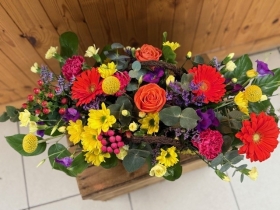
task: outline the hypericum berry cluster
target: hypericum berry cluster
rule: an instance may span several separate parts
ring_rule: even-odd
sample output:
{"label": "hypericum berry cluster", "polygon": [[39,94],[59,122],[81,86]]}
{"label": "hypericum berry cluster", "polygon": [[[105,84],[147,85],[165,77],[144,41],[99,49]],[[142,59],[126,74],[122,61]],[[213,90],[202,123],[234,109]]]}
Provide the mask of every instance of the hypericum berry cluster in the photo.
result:
{"label": "hypericum berry cluster", "polygon": [[116,134],[115,131],[111,130],[108,130],[108,132],[103,132],[98,136],[98,140],[101,141],[102,146],[101,150],[103,151],[101,152],[107,153],[105,152],[119,154],[120,150],[120,148],[124,146],[124,141],[123,143],[121,135]]}

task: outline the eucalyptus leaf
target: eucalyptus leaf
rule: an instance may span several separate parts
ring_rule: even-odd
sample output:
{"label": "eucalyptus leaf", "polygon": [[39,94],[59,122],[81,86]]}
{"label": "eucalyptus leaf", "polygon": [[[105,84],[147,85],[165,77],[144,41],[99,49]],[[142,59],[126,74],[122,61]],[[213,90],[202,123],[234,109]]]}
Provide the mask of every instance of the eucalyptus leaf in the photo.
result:
{"label": "eucalyptus leaf", "polygon": [[228,114],[231,118],[236,119],[243,120],[241,119],[247,118],[247,115],[242,112],[241,112],[237,110],[234,110],[228,113]]}
{"label": "eucalyptus leaf", "polygon": [[242,173],[240,177],[241,184],[243,182],[244,178],[244,174]]}
{"label": "eucalyptus leaf", "polygon": [[118,97],[115,103],[116,104],[118,104],[124,107],[122,108],[129,111],[132,110],[133,106],[131,102],[128,97],[124,96],[120,96],[122,97]]}
{"label": "eucalyptus leaf", "polygon": [[178,123],[180,118],[181,110],[182,109],[178,106],[170,106],[172,107],[165,108],[160,111],[159,115],[160,119],[164,124],[168,126],[172,126]]}
{"label": "eucalyptus leaf", "polygon": [[119,104],[112,104],[108,106],[109,111],[110,109],[110,114],[114,116],[118,119],[120,115],[120,113],[121,105]]}
{"label": "eucalyptus leaf", "polygon": [[198,56],[194,56],[192,60],[193,65],[196,66],[200,64],[204,64],[204,60],[202,56],[196,55]]}
{"label": "eucalyptus leaf", "polygon": [[131,173],[137,170],[145,164],[146,158],[151,154],[148,151],[135,149],[130,149],[128,152],[128,153],[123,160],[123,165],[126,170]]}
{"label": "eucalyptus leaf", "polygon": [[118,56],[118,54],[116,52],[112,51],[104,51],[104,55],[111,60],[115,60]]}
{"label": "eucalyptus leaf", "polygon": [[192,129],[196,127],[197,125],[197,121],[200,120],[200,119],[196,112],[193,108],[185,108],[182,112],[180,118],[180,123],[181,127],[188,129]]}
{"label": "eucalyptus leaf", "polygon": [[136,78],[138,74],[138,72],[134,70],[130,70],[129,73],[130,78]]}
{"label": "eucalyptus leaf", "polygon": [[134,61],[132,64],[132,69],[135,71],[139,71],[141,68],[141,63],[138,61]]}
{"label": "eucalyptus leaf", "polygon": [[126,88],[127,91],[134,91],[138,89],[138,83],[134,82],[131,82],[131,84],[130,82]]}
{"label": "eucalyptus leaf", "polygon": [[229,135],[224,135],[223,138],[224,141],[222,146],[222,150],[224,153],[228,151],[231,146],[231,144],[233,140]]}
{"label": "eucalyptus leaf", "polygon": [[113,49],[125,48],[124,47],[122,44],[118,43],[113,43],[111,46],[112,50]]}
{"label": "eucalyptus leaf", "polygon": [[222,172],[224,172],[228,170],[231,166],[231,165],[228,161],[226,164],[222,165],[222,166],[220,170]]}
{"label": "eucalyptus leaf", "polygon": [[233,164],[237,164],[238,163],[244,159],[244,156],[242,155],[240,155],[236,157],[231,160],[232,165]]}
{"label": "eucalyptus leaf", "polygon": [[230,161],[236,157],[239,156],[238,150],[234,150],[230,151],[225,154],[225,158]]}
{"label": "eucalyptus leaf", "polygon": [[224,157],[222,153],[220,154],[215,158],[210,162],[212,163],[210,163],[212,167],[215,167],[219,165],[223,162],[223,157]]}
{"label": "eucalyptus leaf", "polygon": [[247,164],[243,164],[239,166],[235,169],[240,170],[245,169],[247,166]]}

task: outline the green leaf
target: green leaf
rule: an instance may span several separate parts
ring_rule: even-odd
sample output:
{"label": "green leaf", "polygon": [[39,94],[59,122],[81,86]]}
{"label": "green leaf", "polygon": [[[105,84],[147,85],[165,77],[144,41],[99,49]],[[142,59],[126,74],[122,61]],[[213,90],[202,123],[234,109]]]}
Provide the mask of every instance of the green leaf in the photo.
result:
{"label": "green leaf", "polygon": [[132,64],[132,69],[135,71],[139,71],[141,68],[141,63],[138,61],[134,61]]}
{"label": "green leaf", "polygon": [[160,118],[160,119],[164,124],[168,126],[172,126],[178,123],[180,118],[181,110],[182,109],[178,106],[170,106],[172,107],[165,108],[161,110],[159,114]]}
{"label": "green leaf", "polygon": [[113,49],[125,48],[124,47],[122,44],[118,43],[113,43],[111,46],[112,50]]}
{"label": "green leaf", "polygon": [[239,166],[235,169],[238,170],[242,170],[246,168],[247,166],[247,164],[243,164]]}
{"label": "green leaf", "polygon": [[280,68],[273,70],[274,74],[275,75],[269,75],[257,77],[257,78],[253,80],[252,84],[255,85],[259,86],[262,90],[262,93],[268,96],[271,96],[275,90],[277,90],[280,84]]}
{"label": "green leaf", "polygon": [[172,50],[170,46],[164,45],[162,49],[163,56],[166,62],[175,64],[176,63],[175,58],[176,60],[176,53]]}
{"label": "green leaf", "polygon": [[244,156],[242,155],[240,155],[236,157],[231,160],[232,165],[233,164],[237,164],[238,163],[244,159]]}
{"label": "green leaf", "polygon": [[6,110],[7,114],[10,118],[15,117],[19,115],[17,109],[15,107],[11,106],[6,106]]}
{"label": "green leaf", "polygon": [[243,182],[244,178],[244,174],[242,173],[240,177],[241,184]]}
{"label": "green leaf", "polygon": [[138,89],[138,83],[134,82],[131,82],[131,84],[130,82],[126,88],[127,91],[134,91]]}
{"label": "green leaf", "polygon": [[191,74],[186,74],[184,73],[181,78],[181,86],[184,90],[188,90],[190,89],[189,86],[193,78],[193,75]]}
{"label": "green leaf", "polygon": [[166,42],[167,38],[167,32],[163,32],[163,42]]}
{"label": "green leaf", "polygon": [[128,97],[124,96],[120,96],[122,97],[118,97],[115,103],[116,104],[120,104],[118,105],[124,106],[122,108],[129,111],[132,110],[133,106],[131,102]]}
{"label": "green leaf", "polygon": [[268,109],[272,107],[274,110],[272,103],[271,105],[270,99],[267,99],[267,100],[259,102],[254,102],[256,103],[249,102],[248,106],[250,111],[258,114],[262,112],[266,112]]}
{"label": "green leaf", "polygon": [[78,39],[77,35],[73,32],[66,32],[62,34],[61,33],[59,40],[61,49],[60,54],[62,57],[67,58],[72,57],[74,55],[78,54]]}
{"label": "green leaf", "polygon": [[87,168],[89,164],[85,161],[84,153],[81,153],[77,155],[74,159],[70,167],[67,168],[68,171],[70,171],[76,176],[82,172]]}
{"label": "green leaf", "polygon": [[[23,156],[33,156],[38,155],[44,152],[46,148],[46,142],[40,143],[38,145],[37,149],[32,153],[27,153],[23,150],[22,143],[23,139],[25,136],[25,134],[15,134],[17,135],[9,136],[5,137],[10,146],[14,149],[20,154]],[[43,138],[37,137],[39,141],[40,140]]]}
{"label": "green leaf", "polygon": [[134,149],[130,149],[128,152],[128,153],[123,160],[123,164],[125,169],[129,172],[133,172],[137,170],[145,164],[146,159],[150,154],[150,152],[143,150]]}
{"label": "green leaf", "polygon": [[0,117],[0,122],[4,122],[10,119],[10,118],[7,113],[8,112],[4,112]]}
{"label": "green leaf", "polygon": [[196,55],[198,56],[194,56],[192,60],[193,65],[196,66],[200,64],[204,64],[204,60],[202,56]]}
{"label": "green leaf", "polygon": [[119,104],[112,104],[108,106],[109,111],[110,109],[110,114],[113,115],[118,119],[120,117],[120,113],[121,105]]}
{"label": "green leaf", "polygon": [[236,65],[236,67],[234,71],[228,71],[225,73],[225,77],[228,78],[237,78],[237,83],[242,85],[243,84],[248,80],[246,73],[247,71],[252,69],[253,67],[252,62],[248,55],[246,54],[239,58],[234,62]]}
{"label": "green leaf", "polygon": [[183,110],[181,114],[180,121],[180,125],[184,128],[188,129],[192,129],[196,127],[197,125],[197,121],[200,120],[200,119],[196,112],[193,108],[187,108]]}
{"label": "green leaf", "polygon": [[247,115],[242,112],[235,110],[232,111],[227,114],[232,118],[235,119],[244,120],[242,119],[247,118]]}
{"label": "green leaf", "polygon": [[212,167],[216,167],[217,166],[223,162],[223,157],[224,157],[222,153],[220,154],[215,158],[210,162],[212,163],[210,163]]}
{"label": "green leaf", "polygon": [[221,170],[220,168],[220,172],[224,172],[228,170],[231,166],[231,165],[228,161],[226,164],[222,165]]}
{"label": "green leaf", "polygon": [[105,162],[102,162],[101,165],[103,168],[108,169],[112,168],[113,167],[117,166],[119,161],[115,154],[111,154],[111,157],[109,158],[105,158]]}
{"label": "green leaf", "polygon": [[55,158],[57,157],[58,158],[68,157],[72,155],[71,154],[64,145],[57,143],[55,144],[54,144],[49,148],[48,153],[50,163],[53,169],[59,170],[64,172],[68,175],[74,177],[76,176],[75,172],[69,170],[64,166],[55,162]]}
{"label": "green leaf", "polygon": [[229,135],[224,135],[223,138],[224,141],[222,146],[222,150],[224,153],[228,151],[231,146],[231,144],[233,140]]}
{"label": "green leaf", "polygon": [[167,180],[172,181],[174,181],[179,178],[181,177],[182,173],[182,167],[180,163],[178,163],[173,166],[167,168],[167,172],[166,175],[162,176]]}
{"label": "green leaf", "polygon": [[238,156],[239,156],[238,150],[234,150],[230,151],[225,154],[225,158],[229,160],[230,161],[234,158]]}

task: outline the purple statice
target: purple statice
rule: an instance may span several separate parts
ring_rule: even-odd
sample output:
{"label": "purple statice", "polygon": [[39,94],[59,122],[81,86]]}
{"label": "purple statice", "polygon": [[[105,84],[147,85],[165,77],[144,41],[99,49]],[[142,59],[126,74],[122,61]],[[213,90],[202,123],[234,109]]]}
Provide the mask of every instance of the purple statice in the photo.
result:
{"label": "purple statice", "polygon": [[143,81],[150,83],[158,83],[160,79],[164,74],[164,69],[161,67],[155,67],[153,71],[148,71],[143,77]]}
{"label": "purple statice", "polygon": [[214,67],[217,69],[219,69],[221,65],[218,61],[217,57],[213,57],[213,60],[212,58],[211,63],[213,66]]}
{"label": "purple statice", "polygon": [[71,120],[74,122],[80,118],[80,114],[76,109],[72,108],[68,108],[67,110],[66,108],[66,111],[62,118],[63,118],[64,121],[69,122]]}
{"label": "purple statice", "polygon": [[158,143],[154,149],[153,148],[152,157],[152,162],[151,162],[153,166],[157,164],[157,162],[156,157],[160,155],[160,145],[162,145]]}
{"label": "purple statice", "polygon": [[192,80],[189,86],[190,90],[193,91],[197,91],[200,87],[202,83],[195,84]]}
{"label": "purple statice", "polygon": [[56,157],[55,160],[55,162],[60,164],[66,167],[70,167],[73,161],[73,158],[69,157],[60,158],[60,159]]}
{"label": "purple statice", "polygon": [[94,109],[96,110],[100,109],[100,104],[106,100],[105,96],[101,95],[97,96],[95,96],[97,97],[88,104],[83,105],[83,109],[86,110]]}
{"label": "purple statice", "polygon": [[190,102],[189,98],[190,94],[189,91],[186,90],[182,88],[180,84],[178,82],[174,82],[169,84],[170,89],[166,91],[166,98],[168,102],[169,103],[173,105],[183,106],[188,106]]}
{"label": "purple statice", "polygon": [[52,82],[53,80],[53,73],[50,71],[49,71],[47,66],[43,65],[41,67],[41,71],[40,75],[41,79],[45,84],[48,83]]}
{"label": "purple statice", "polygon": [[209,109],[205,112],[202,112],[201,109],[197,109],[199,110],[196,110],[197,115],[201,118],[198,122],[198,124],[196,128],[199,132],[203,131],[207,129],[212,126],[216,126],[216,128],[219,124],[219,120],[216,118],[215,113],[213,110],[214,109]]}
{"label": "purple statice", "polygon": [[197,96],[193,94],[191,94],[191,103],[197,105],[198,106],[202,106],[204,101],[205,97],[206,96],[202,95]]}
{"label": "purple statice", "polygon": [[63,91],[67,91],[71,88],[70,87],[74,81],[75,79],[75,77],[73,76],[70,81],[71,82],[66,81],[60,74],[57,79],[57,84],[58,82],[57,86],[58,88],[56,90],[56,95],[58,95],[62,94]]}
{"label": "purple statice", "polygon": [[274,75],[274,72],[269,69],[267,63],[257,60],[256,59],[257,65],[257,71],[260,76],[264,76],[270,74],[270,75]]}
{"label": "purple statice", "polygon": [[[37,130],[37,135],[41,137],[45,136],[44,135],[45,130]],[[44,125],[44,122],[40,121],[36,123],[38,124],[36,125]]]}

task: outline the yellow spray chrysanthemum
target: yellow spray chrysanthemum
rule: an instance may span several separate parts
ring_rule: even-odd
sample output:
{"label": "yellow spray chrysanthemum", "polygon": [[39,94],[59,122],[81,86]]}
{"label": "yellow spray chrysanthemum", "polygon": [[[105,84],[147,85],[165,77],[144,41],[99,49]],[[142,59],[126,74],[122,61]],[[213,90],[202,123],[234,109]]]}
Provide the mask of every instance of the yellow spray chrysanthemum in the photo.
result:
{"label": "yellow spray chrysanthemum", "polygon": [[100,133],[102,129],[103,132],[107,132],[112,125],[116,122],[116,118],[112,115],[110,115],[110,110],[106,108],[105,104],[103,102],[101,105],[102,109],[100,110],[91,110],[89,111],[88,126],[92,128],[93,129],[97,129],[99,134]]}
{"label": "yellow spray chrysanthemum", "polygon": [[83,134],[82,132],[81,137],[83,148],[83,150],[87,151],[91,151],[97,148],[100,148],[101,146],[101,142],[97,139],[98,137],[98,130],[93,129],[88,126],[85,126],[84,129]]}
{"label": "yellow spray chrysanthemum", "polygon": [[113,75],[117,70],[117,68],[115,67],[117,67],[114,62],[112,62],[108,63],[106,66],[106,64],[102,64],[99,68],[98,66],[98,71],[103,79],[104,78],[105,78]]}
{"label": "yellow spray chrysanthemum", "polygon": [[165,166],[161,164],[157,164],[153,167],[152,167],[149,173],[150,177],[151,176],[161,177],[165,175],[163,174],[165,174],[167,170]]}
{"label": "yellow spray chrysanthemum", "polygon": [[109,76],[105,78],[102,83],[102,89],[104,93],[109,95],[113,95],[120,90],[120,84],[121,86],[119,79],[117,77],[113,76]]}
{"label": "yellow spray chrysanthemum", "polygon": [[161,149],[161,154],[157,157],[156,158],[160,164],[165,165],[167,167],[173,166],[174,165],[179,161],[177,157],[178,156],[176,152],[176,147],[173,146],[167,149],[168,150]]}
{"label": "yellow spray chrysanthemum", "polygon": [[256,102],[260,101],[262,96],[262,92],[261,88],[256,85],[252,85],[248,87],[247,87],[244,92],[245,97],[248,101],[252,102]]}
{"label": "yellow spray chrysanthemum", "polygon": [[69,122],[69,126],[66,128],[68,132],[69,136],[70,135],[69,139],[73,144],[77,144],[81,139],[81,135],[83,131],[83,127],[82,122],[81,120],[76,120],[76,122],[73,122],[71,119]]}
{"label": "yellow spray chrysanthemum", "polygon": [[235,96],[234,101],[237,106],[238,106],[239,110],[247,115],[249,115],[248,105],[248,101],[245,97],[244,92],[241,92],[241,91]]}
{"label": "yellow spray chrysanthemum", "polygon": [[23,138],[22,147],[23,145],[23,150],[27,153],[32,153],[37,149],[38,145],[38,140],[37,136],[31,133],[28,134],[24,136],[26,137]]}
{"label": "yellow spray chrysanthemum", "polygon": [[99,148],[95,148],[94,150],[90,151],[85,154],[85,161],[86,159],[87,163],[90,163],[96,166],[101,166],[99,165],[103,162],[105,162],[105,158],[110,158],[110,154],[108,153],[102,153],[101,149]]}
{"label": "yellow spray chrysanthemum", "polygon": [[158,112],[156,113],[148,113],[144,118],[139,120],[140,124],[141,122],[141,127],[139,128],[147,130],[147,134],[152,134],[156,132],[158,132],[159,128],[159,114]]}
{"label": "yellow spray chrysanthemum", "polygon": [[163,43],[164,46],[169,46],[174,52],[179,46],[180,48],[180,44],[176,42],[174,43],[175,42],[170,42],[168,41]]}

